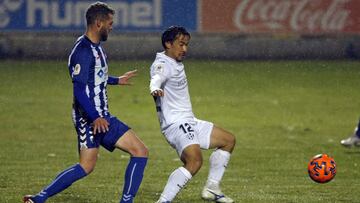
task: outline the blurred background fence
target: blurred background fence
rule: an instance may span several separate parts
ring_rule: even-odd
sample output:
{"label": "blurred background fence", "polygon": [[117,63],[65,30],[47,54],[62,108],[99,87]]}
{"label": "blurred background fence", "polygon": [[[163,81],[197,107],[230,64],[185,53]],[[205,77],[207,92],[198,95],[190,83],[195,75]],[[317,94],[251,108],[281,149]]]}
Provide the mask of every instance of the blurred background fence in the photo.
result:
{"label": "blurred background fence", "polygon": [[[153,58],[155,52],[161,50],[161,32],[170,25],[183,25],[193,34],[189,56],[198,59],[229,59],[233,60],[242,59],[360,59],[360,0],[208,0],[115,0],[107,1],[115,10],[114,29],[108,41],[104,45],[109,56],[113,59],[146,59]],[[75,40],[84,32],[85,26],[84,14],[89,4],[95,1],[79,0],[2,0],[0,4],[0,58],[33,59],[50,59],[61,60],[66,59]]]}

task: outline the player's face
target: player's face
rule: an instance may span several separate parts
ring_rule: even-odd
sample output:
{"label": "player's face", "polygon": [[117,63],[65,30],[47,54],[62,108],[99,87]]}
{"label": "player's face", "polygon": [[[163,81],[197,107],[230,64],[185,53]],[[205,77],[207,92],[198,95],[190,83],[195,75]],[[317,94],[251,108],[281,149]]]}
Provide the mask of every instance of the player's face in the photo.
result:
{"label": "player's face", "polygon": [[175,59],[176,61],[181,62],[185,57],[188,49],[188,45],[190,41],[190,37],[186,35],[181,35],[183,34],[179,35],[173,43],[168,42],[167,44],[168,50],[167,48],[167,53],[170,57]]}
{"label": "player's face", "polygon": [[111,32],[113,23],[113,16],[114,15],[110,14],[108,15],[108,19],[102,21],[101,23],[100,32],[99,30],[100,36],[100,41],[106,41],[110,32]]}

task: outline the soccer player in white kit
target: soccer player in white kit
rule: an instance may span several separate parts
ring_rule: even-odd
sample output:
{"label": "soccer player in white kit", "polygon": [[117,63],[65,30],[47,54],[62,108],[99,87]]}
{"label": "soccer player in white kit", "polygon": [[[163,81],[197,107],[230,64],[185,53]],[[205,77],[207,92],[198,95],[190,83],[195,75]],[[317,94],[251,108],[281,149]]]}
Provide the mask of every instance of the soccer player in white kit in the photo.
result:
{"label": "soccer player in white kit", "polygon": [[235,136],[210,122],[197,119],[193,114],[188,87],[187,79],[182,61],[186,54],[190,40],[190,35],[185,28],[177,26],[172,26],[162,33],[162,45],[166,51],[158,53],[151,67],[150,73],[151,77],[150,86],[150,91],[155,100],[158,117],[160,122],[161,130],[169,144],[175,149],[184,165],[172,172],[164,189],[157,203],[171,202],[177,194],[185,185],[199,170],[203,162],[201,149],[215,149],[210,158],[210,168],[208,178],[205,186],[202,192],[202,199],[228,203],[234,202],[231,198],[223,194],[220,188],[220,183],[235,145]]}

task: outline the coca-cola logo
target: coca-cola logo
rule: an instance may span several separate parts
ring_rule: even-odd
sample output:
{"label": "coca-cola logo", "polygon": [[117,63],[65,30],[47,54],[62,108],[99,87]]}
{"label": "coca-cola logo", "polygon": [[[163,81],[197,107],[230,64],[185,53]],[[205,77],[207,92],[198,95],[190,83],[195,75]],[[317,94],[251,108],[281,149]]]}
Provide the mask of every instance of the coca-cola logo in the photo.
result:
{"label": "coca-cola logo", "polygon": [[344,6],[352,0],[270,0],[242,0],[236,7],[233,18],[234,25],[241,31],[247,32],[256,31],[274,31],[278,32],[284,31],[305,32],[331,32],[342,31],[349,23],[350,10],[349,10]]}

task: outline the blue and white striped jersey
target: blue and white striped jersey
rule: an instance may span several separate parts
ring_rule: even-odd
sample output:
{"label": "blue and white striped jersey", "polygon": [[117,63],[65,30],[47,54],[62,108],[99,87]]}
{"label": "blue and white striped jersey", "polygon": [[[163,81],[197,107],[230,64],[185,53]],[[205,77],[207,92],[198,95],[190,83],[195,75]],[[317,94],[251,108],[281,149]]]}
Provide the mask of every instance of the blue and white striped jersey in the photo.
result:
{"label": "blue and white striped jersey", "polygon": [[74,116],[88,119],[92,122],[99,117],[105,117],[109,115],[108,108],[108,101],[106,88],[107,84],[117,84],[119,78],[109,77],[108,74],[108,67],[106,54],[100,44],[95,44],[90,41],[91,40],[84,35],[79,37],[74,46],[69,57],[68,64],[69,71],[74,87],[74,97],[73,110]]}

